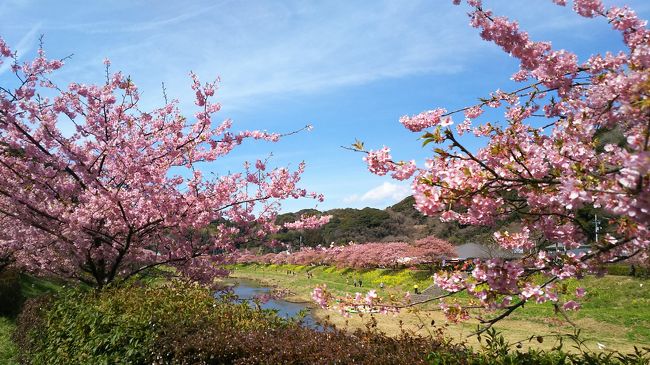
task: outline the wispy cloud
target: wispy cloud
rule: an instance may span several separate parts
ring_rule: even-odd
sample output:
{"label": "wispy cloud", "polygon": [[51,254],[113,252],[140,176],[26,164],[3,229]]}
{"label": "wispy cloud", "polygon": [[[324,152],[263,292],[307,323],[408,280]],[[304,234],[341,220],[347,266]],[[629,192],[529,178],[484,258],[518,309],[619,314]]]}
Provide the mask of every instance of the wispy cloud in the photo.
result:
{"label": "wispy cloud", "polygon": [[[469,44],[460,41],[462,34],[443,28],[434,28],[425,24],[435,17],[444,16],[444,12],[435,15],[435,7],[428,7],[431,13],[417,14],[423,7],[413,6],[399,6],[393,2],[375,2],[372,13],[358,7],[341,5],[335,6],[315,6],[292,3],[289,7],[267,9],[240,19],[237,23],[227,22],[220,24],[214,46],[206,44],[201,50],[206,61],[198,64],[197,70],[204,74],[217,73],[222,77],[224,104],[245,105],[262,96],[320,92],[353,85],[358,85],[385,79],[425,73],[456,73],[463,69],[463,56]],[[409,23],[413,26],[395,29],[395,24]]]}
{"label": "wispy cloud", "polygon": [[[126,10],[117,4],[108,4],[102,8],[83,8],[83,16],[68,12],[57,18],[49,18],[46,27],[53,32],[73,32],[79,41],[71,51],[76,55],[65,72],[77,75],[90,75],[104,56],[111,58],[116,68],[122,69],[126,65],[144,90],[157,90],[163,80],[172,96],[185,95],[189,84],[186,72],[193,70],[204,79],[220,76],[222,80],[221,101],[232,108],[245,108],[265,97],[288,97],[299,94],[320,92],[387,79],[426,73],[448,74],[460,72],[466,63],[463,57],[471,47],[483,45],[476,37],[465,37],[473,31],[465,26],[466,21],[459,9],[420,1],[405,3],[388,0],[367,2],[366,6],[345,2],[331,2],[321,3],[287,0],[270,3],[261,1],[248,3],[230,1],[196,3],[190,8],[170,3],[161,4],[153,10],[138,3]],[[460,26],[439,27],[431,20],[445,18],[455,10],[460,16],[449,17]],[[108,19],[89,23],[86,19]]]}
{"label": "wispy cloud", "polygon": [[391,203],[396,202],[410,195],[410,190],[407,186],[394,184],[389,182],[385,182],[380,185],[369,190],[362,195],[354,194],[344,198],[343,202],[348,204],[357,203]]}
{"label": "wispy cloud", "polygon": [[144,19],[140,21],[132,22],[125,22],[117,20],[81,23],[57,23],[49,28],[53,30],[66,30],[83,32],[89,34],[109,34],[132,33],[138,33],[163,30],[163,28],[177,25],[203,15],[209,14],[211,11],[224,4],[224,2],[203,6],[199,6],[177,13],[167,15],[154,20]]}
{"label": "wispy cloud", "polygon": [[[12,47],[12,50],[16,52],[18,60],[22,59],[29,52],[37,45],[37,41],[41,27],[41,23],[37,23],[20,39],[16,45]],[[4,73],[9,70],[11,66],[11,62],[4,62],[0,67],[0,75]]]}
{"label": "wispy cloud", "polygon": [[[63,86],[70,82],[104,83],[102,58],[111,58],[114,69],[130,75],[143,93],[140,109],[147,110],[162,104],[161,82],[165,83],[169,97],[180,99],[183,112],[190,117],[194,106],[188,73],[191,69],[205,81],[220,75],[222,83],[217,95],[224,108],[217,118],[233,117],[237,128],[264,128],[283,131],[312,122],[323,132],[312,139],[302,136],[284,144],[245,144],[213,171],[218,172],[240,169],[241,161],[267,157],[270,150],[276,152],[273,162],[282,165],[305,159],[309,167],[304,177],[305,186],[332,198],[325,203],[329,207],[391,204],[409,194],[407,186],[366,178],[368,173],[359,159],[341,155],[338,146],[358,136],[374,147],[388,142],[402,156],[427,154],[395,120],[401,115],[441,106],[464,106],[475,102],[474,98],[502,86],[516,66],[516,61],[508,58],[495,46],[481,40],[477,30],[468,26],[467,7],[454,7],[450,1],[412,0],[341,0],[319,1],[287,0],[268,1],[198,0],[191,2],[150,1],[72,0],[60,1],[0,0],[0,14],[4,20],[2,35],[22,55],[33,51],[39,33],[46,34],[46,51],[53,57],[74,56],[61,71],[53,75],[54,81]],[[611,37],[603,33],[611,28],[604,19],[584,19],[574,14],[570,8],[557,7],[549,1],[527,1],[524,8],[519,1],[491,0],[485,3],[499,14],[519,20],[522,29],[529,30],[533,40],[552,40],[555,46],[580,51],[580,56],[622,45],[619,33]],[[610,4],[628,3],[648,19],[649,0],[607,0]]]}

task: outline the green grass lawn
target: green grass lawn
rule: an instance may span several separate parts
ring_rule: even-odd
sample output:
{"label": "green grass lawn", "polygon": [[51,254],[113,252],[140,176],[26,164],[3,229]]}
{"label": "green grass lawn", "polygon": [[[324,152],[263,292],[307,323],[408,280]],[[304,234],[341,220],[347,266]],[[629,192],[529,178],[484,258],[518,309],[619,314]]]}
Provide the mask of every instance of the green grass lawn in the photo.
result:
{"label": "green grass lawn", "polygon": [[[299,297],[306,298],[316,285],[326,284],[329,290],[338,295],[360,291],[364,292],[371,289],[377,289],[380,296],[387,297],[389,293],[399,293],[403,295],[407,290],[412,292],[415,284],[422,290],[432,284],[431,274],[425,271],[381,269],[367,269],[363,270],[341,269],[335,267],[321,266],[279,265],[262,265],[252,264],[248,265],[232,265],[235,277],[239,274],[250,275],[262,280],[264,276],[279,279],[292,284],[289,288]],[[362,281],[364,287],[355,287],[353,283],[355,279]],[[378,288],[383,281],[386,290],[382,291]],[[287,275],[288,270],[295,271],[296,275]],[[307,278],[307,272],[313,274],[313,278]]]}
{"label": "green grass lawn", "polygon": [[[586,297],[579,300],[583,306],[580,311],[569,313],[569,318],[576,321],[594,321],[598,323],[626,327],[625,338],[630,341],[643,344],[650,345],[650,280],[646,280],[623,276],[606,276],[601,278],[587,277],[582,280],[571,280],[567,282],[567,291],[573,293],[577,287],[584,287],[587,291]],[[541,321],[554,315],[553,307],[548,304],[531,304],[519,312],[515,313],[514,318],[518,318],[536,321]]]}
{"label": "green grass lawn", "polygon": [[[635,346],[650,346],[650,280],[621,276],[607,276],[603,278],[588,277],[580,281],[570,280],[566,281],[567,293],[573,293],[578,286],[586,288],[587,294],[581,301],[583,307],[580,311],[568,313],[569,317],[581,330],[584,337],[593,345],[598,342],[605,344],[610,348],[628,351]],[[364,292],[371,289],[377,289],[382,281],[386,289],[377,291],[385,298],[391,293],[401,299],[405,291],[412,291],[414,283],[422,290],[429,286],[432,282],[429,271],[373,269],[365,270],[339,269],[334,267],[286,265],[233,265],[233,276],[254,279],[289,289],[296,294],[289,300],[309,301],[311,292],[316,285],[326,284],[329,289],[337,295],[351,294],[357,291]],[[556,314],[551,303],[538,304],[530,303],[496,326],[510,340],[522,339],[533,334],[572,333],[574,328],[560,316]],[[459,337],[471,333],[477,323],[469,323],[461,325],[450,325],[450,332]],[[416,322],[409,313],[403,313],[398,316],[400,320]],[[363,287],[359,288],[352,285],[355,278],[363,280]],[[438,322],[442,317],[435,314],[431,317]],[[436,305],[432,304],[423,309],[435,309]],[[459,300],[467,300],[467,295],[460,295]],[[288,270],[294,271],[297,275],[287,275]],[[313,274],[313,278],[307,278],[307,271]],[[334,318],[338,315],[331,312],[330,317]],[[392,322],[392,318],[386,318],[385,322]],[[340,320],[341,325],[347,320]]]}

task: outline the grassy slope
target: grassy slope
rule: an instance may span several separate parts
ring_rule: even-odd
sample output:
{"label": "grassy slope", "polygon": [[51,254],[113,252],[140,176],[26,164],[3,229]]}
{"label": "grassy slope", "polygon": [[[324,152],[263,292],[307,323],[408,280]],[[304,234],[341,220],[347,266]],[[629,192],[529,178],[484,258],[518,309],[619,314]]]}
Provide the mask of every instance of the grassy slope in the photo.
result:
{"label": "grassy slope", "polygon": [[[12,335],[15,328],[15,318],[4,317],[0,316],[0,364],[4,364],[9,365],[18,364],[15,358],[17,353],[17,349],[11,338]],[[61,288],[61,284],[49,280],[23,275],[21,278],[21,291],[26,298],[31,298],[50,292],[56,291]]]}
{"label": "grassy slope", "polygon": [[[618,276],[609,276],[602,278],[587,278],[578,283],[587,289],[588,295],[582,300],[583,310],[569,314],[570,318],[582,331],[582,335],[594,349],[597,342],[604,344],[609,348],[625,351],[632,351],[634,346],[650,346],[650,281]],[[309,301],[311,291],[316,285],[327,284],[329,289],[339,295],[378,288],[380,282],[384,282],[386,289],[380,292],[385,298],[390,294],[400,297],[417,283],[422,290],[431,284],[429,273],[406,270],[395,271],[378,269],[358,271],[328,267],[310,267],[290,265],[236,265],[233,276],[255,279],[292,290],[296,294],[289,300]],[[572,326],[554,313],[553,305],[548,304],[530,304],[506,320],[499,323],[497,327],[509,341],[523,340],[534,334],[573,333]],[[438,311],[426,311],[435,307],[431,305],[416,313],[401,313],[398,317],[388,316],[380,318],[380,327],[388,333],[399,333],[400,326],[417,331],[431,331],[431,319],[438,324],[446,323]],[[354,317],[346,319],[336,313],[316,309],[315,314],[322,318],[329,316],[330,320],[339,326],[362,327],[368,318]],[[462,340],[476,328],[476,322],[459,325],[441,325],[451,337]],[[364,285],[363,289],[355,288],[352,284],[354,278],[362,278]],[[574,281],[568,281],[568,292],[572,292],[579,284]],[[545,341],[541,346],[546,348],[553,347],[554,341]],[[313,273],[313,279],[307,279],[306,271]],[[293,270],[297,275],[287,275],[287,270]],[[472,337],[469,342],[476,342]]]}
{"label": "grassy slope", "polygon": [[17,353],[17,349],[11,339],[11,334],[13,333],[15,326],[14,322],[12,319],[4,317],[0,317],[0,363],[9,365],[18,364],[14,359]]}
{"label": "grassy slope", "polygon": [[[639,344],[650,345],[650,281],[623,276],[607,276],[602,278],[588,277],[580,281],[573,280],[568,283],[568,291],[573,292],[578,285],[587,289],[587,295],[581,300],[582,306],[581,310],[570,315],[571,319],[577,323],[582,323],[585,328],[600,327],[603,334],[607,331],[614,331],[625,340]],[[516,314],[514,318],[520,318],[542,323],[554,314],[553,308],[548,305],[529,304],[522,312]]]}

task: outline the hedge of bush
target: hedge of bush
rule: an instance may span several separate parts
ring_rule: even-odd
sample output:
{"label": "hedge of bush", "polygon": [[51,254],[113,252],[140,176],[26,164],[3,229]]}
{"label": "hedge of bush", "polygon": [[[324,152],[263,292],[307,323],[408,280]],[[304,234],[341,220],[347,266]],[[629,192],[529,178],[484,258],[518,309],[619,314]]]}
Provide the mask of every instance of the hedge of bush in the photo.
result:
{"label": "hedge of bush", "polygon": [[[426,357],[428,353],[444,349],[440,342],[417,336],[405,335],[395,338],[373,331],[361,331],[351,334],[331,328],[325,331],[317,331],[297,325],[289,325],[263,331],[259,330],[248,331],[230,327],[218,326],[205,326],[198,331],[188,328],[179,328],[170,330],[166,336],[160,336],[154,347],[156,363],[164,364],[378,364],[427,364]],[[444,347],[446,352],[450,347]]]}
{"label": "hedge of bush", "polygon": [[255,309],[246,304],[214,299],[210,291],[196,286],[176,283],[158,287],[133,287],[111,288],[98,292],[74,289],[28,301],[18,319],[15,339],[20,349],[20,361],[26,364],[286,364],[350,363],[371,364],[425,364],[426,355],[438,347],[437,342],[420,337],[407,336],[392,338],[372,331],[362,332],[353,335],[331,328],[322,332],[300,326],[298,323],[280,318],[273,312]]}
{"label": "hedge of bush", "polygon": [[548,352],[533,350],[522,352],[510,346],[494,332],[487,335],[484,348],[476,352],[462,346],[454,345],[441,338],[428,338],[406,334],[393,339],[371,328],[351,334],[329,327],[322,331],[317,331],[280,318],[272,312],[252,308],[246,304],[215,299],[209,290],[189,284],[171,283],[161,286],[131,286],[107,289],[97,292],[78,289],[66,289],[56,294],[29,300],[18,318],[15,340],[19,347],[21,364],[45,364],[439,364],[647,364],[650,360],[647,351],[624,356],[616,353],[595,354],[589,353],[567,354],[561,351]]}
{"label": "hedge of bush", "polygon": [[246,330],[265,329],[284,325],[283,321],[271,312],[251,310],[246,304],[235,304],[216,301],[209,290],[197,286],[179,283],[169,285],[140,287],[134,286],[104,289],[100,292],[78,289],[63,290],[55,295],[42,297],[28,301],[18,318],[15,339],[20,349],[22,362],[34,364],[94,364],[151,363],[153,348],[158,336],[165,335],[163,328],[198,328],[207,323],[216,323]]}
{"label": "hedge of bush", "polygon": [[15,339],[19,346],[21,362],[28,364],[285,364],[353,363],[366,364],[424,364],[428,353],[440,349],[440,342],[421,337],[405,335],[396,339],[370,330],[351,334],[331,328],[320,332],[280,318],[272,312],[255,309],[246,304],[214,299],[210,291],[196,286],[178,283],[156,287],[129,287],[111,288],[98,292],[79,289],[64,290],[56,294],[28,301],[18,319]]}

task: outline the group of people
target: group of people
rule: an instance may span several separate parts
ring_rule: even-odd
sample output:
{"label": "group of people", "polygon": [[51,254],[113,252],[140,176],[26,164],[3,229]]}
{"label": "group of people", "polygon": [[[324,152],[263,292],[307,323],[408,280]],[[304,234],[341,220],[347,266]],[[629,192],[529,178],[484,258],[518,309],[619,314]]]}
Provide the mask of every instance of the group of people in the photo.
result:
{"label": "group of people", "polygon": [[[286,273],[288,275],[295,276],[298,274],[295,271],[291,270],[287,270]],[[312,273],[308,271],[306,274],[307,278],[310,279],[314,277]]]}
{"label": "group of people", "polygon": [[[353,286],[356,287],[361,287],[363,286],[363,282],[361,278],[354,278],[353,281]],[[350,283],[350,278],[348,277],[346,277],[346,284],[349,285]]]}

